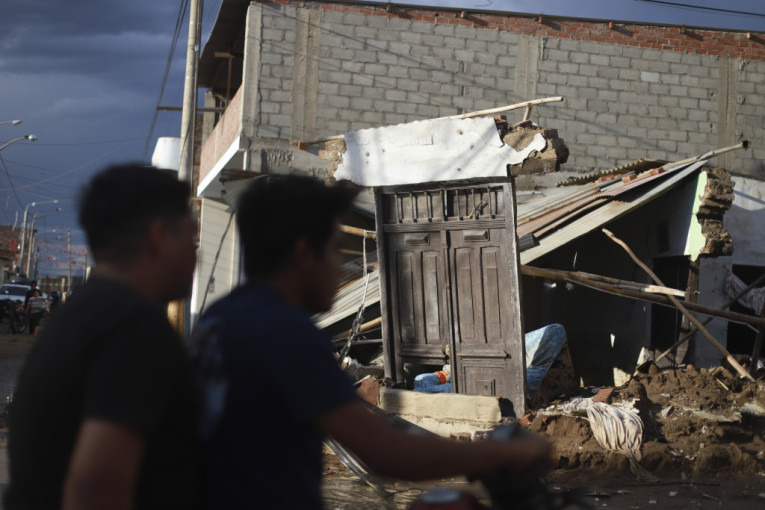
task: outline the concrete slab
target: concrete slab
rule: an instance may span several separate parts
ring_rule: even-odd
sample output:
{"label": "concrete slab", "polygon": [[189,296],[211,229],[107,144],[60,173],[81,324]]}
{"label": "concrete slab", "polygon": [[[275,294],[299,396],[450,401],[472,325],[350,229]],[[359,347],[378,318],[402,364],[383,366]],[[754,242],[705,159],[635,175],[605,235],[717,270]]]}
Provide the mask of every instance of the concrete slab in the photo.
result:
{"label": "concrete slab", "polygon": [[441,421],[464,422],[495,425],[501,422],[503,417],[499,398],[490,396],[479,396],[455,394],[431,394],[381,387],[379,407],[388,413],[398,414],[402,416],[414,416],[422,418],[430,418]]}

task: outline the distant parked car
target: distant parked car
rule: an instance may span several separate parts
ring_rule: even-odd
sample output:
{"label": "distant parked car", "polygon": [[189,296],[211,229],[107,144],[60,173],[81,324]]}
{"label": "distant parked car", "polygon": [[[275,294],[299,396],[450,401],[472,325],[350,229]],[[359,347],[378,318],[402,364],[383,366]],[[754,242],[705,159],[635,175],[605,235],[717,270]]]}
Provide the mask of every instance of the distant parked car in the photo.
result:
{"label": "distant parked car", "polygon": [[31,286],[22,284],[7,283],[0,285],[0,299],[8,299],[17,302],[23,303],[25,300],[25,296],[28,291],[31,290]]}

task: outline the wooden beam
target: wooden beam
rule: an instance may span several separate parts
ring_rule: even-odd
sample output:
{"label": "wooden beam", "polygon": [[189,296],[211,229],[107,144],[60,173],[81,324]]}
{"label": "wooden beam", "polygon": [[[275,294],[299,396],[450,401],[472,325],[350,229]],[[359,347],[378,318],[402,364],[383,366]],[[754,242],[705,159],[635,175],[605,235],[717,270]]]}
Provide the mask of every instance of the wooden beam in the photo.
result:
{"label": "wooden beam", "polygon": [[684,292],[680,290],[667,287],[646,284],[602,276],[589,273],[560,270],[545,269],[522,265],[521,270],[522,274],[547,278],[562,281],[569,279],[601,282],[612,285],[618,289],[630,289],[655,294],[673,295],[681,297],[685,296]]}
{"label": "wooden beam", "polygon": [[[758,286],[765,281],[765,273],[737,294],[720,308],[720,312],[722,312],[745,295],[752,289]],[[657,363],[665,357],[670,354],[670,352],[687,340],[690,339],[697,330],[693,325],[690,330],[679,339],[674,345],[669,348],[653,361]],[[714,317],[708,317],[702,324],[706,325],[713,320]],[[765,326],[765,322],[760,322],[759,327],[761,330]],[[761,320],[765,319],[765,318],[761,316]]]}
{"label": "wooden beam", "polygon": [[340,229],[342,232],[357,236],[375,240],[377,239],[377,234],[373,231],[369,231],[356,227],[348,226],[344,225],[340,225]]}
{"label": "wooden beam", "polygon": [[[611,284],[590,280],[572,278],[557,274],[553,270],[537,268],[532,268],[537,274],[531,274],[530,267],[521,265],[521,272],[530,276],[537,276],[549,279],[577,285],[603,292],[675,308],[667,296],[625,288],[619,288]],[[758,327],[765,325],[765,319],[750,315],[733,312],[729,312],[701,305],[686,302],[685,307],[693,312],[744,324],[748,324]]]}
{"label": "wooden beam", "polygon": [[[749,374],[727,350],[727,349],[716,340],[694,315],[689,312],[675,297],[670,295],[669,298],[672,302],[691,322],[708,341],[719,351],[741,376],[751,381],[754,381],[753,377]],[[610,239],[623,248],[636,264],[640,267],[659,285],[664,285],[655,273],[637,257],[627,245],[608,230],[604,228],[602,230]]]}

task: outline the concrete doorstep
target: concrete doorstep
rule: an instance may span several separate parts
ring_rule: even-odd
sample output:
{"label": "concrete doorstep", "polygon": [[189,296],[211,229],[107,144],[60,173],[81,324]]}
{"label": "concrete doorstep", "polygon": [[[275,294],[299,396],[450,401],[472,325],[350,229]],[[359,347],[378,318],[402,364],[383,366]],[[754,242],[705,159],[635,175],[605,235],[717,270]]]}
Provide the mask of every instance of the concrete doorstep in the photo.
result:
{"label": "concrete doorstep", "polygon": [[488,431],[502,423],[507,417],[503,416],[501,399],[496,397],[453,394],[431,394],[385,387],[380,387],[378,406],[388,414],[395,414],[412,423],[441,436],[462,440],[474,440],[477,433]]}

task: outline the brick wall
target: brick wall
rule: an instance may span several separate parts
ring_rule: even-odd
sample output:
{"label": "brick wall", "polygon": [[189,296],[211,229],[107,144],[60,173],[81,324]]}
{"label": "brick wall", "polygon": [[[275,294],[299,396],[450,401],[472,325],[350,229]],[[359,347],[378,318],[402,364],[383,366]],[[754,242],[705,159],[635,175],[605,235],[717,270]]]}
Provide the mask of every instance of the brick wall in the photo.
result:
{"label": "brick wall", "polygon": [[[643,157],[676,160],[748,139],[754,143],[751,151],[731,153],[716,162],[736,172],[764,178],[765,99],[765,34],[617,23],[531,17],[470,14],[463,20],[458,12],[395,7],[390,13],[382,6],[279,1],[254,4],[262,22],[262,46],[259,88],[261,100],[257,134],[260,138],[303,139],[319,138],[356,129],[479,110],[535,98],[562,95],[566,103],[536,108],[532,118],[545,127],[558,129],[572,151],[566,169],[600,169]],[[311,110],[297,129],[294,119],[306,110]],[[507,114],[512,122],[521,112]]]}

